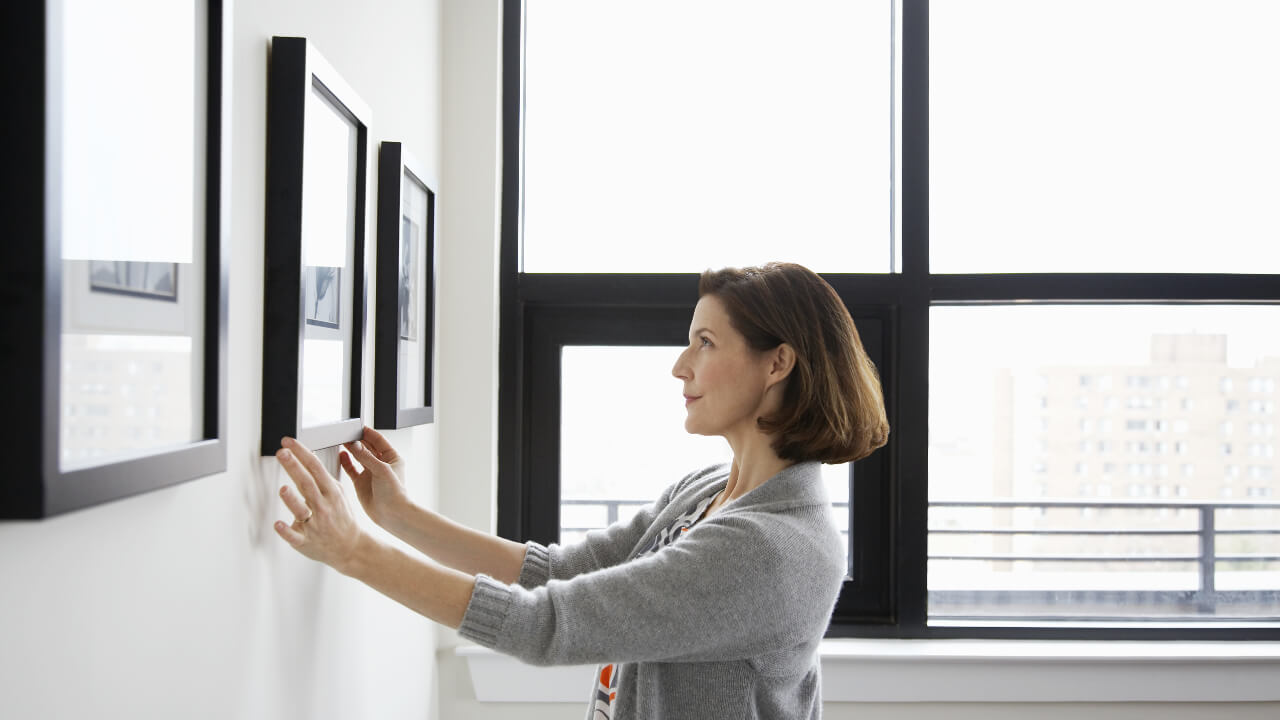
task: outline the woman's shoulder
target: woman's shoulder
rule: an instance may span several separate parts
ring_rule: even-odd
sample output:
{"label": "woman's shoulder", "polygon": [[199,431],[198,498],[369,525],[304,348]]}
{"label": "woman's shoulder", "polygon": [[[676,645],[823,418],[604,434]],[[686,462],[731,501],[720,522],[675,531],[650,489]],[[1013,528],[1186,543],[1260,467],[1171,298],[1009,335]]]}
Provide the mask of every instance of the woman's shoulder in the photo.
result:
{"label": "woman's shoulder", "polygon": [[792,466],[744,496],[727,504],[707,521],[736,527],[755,536],[750,545],[760,551],[768,549],[788,558],[799,556],[823,559],[837,565],[844,563],[842,537],[835,521],[833,509],[821,475],[820,465],[816,463],[801,463]]}
{"label": "woman's shoulder", "polygon": [[705,489],[708,490],[719,483],[726,482],[731,466],[727,463],[717,463],[706,466],[688,474],[670,486],[667,493],[668,497],[672,499],[687,493],[698,493]]}

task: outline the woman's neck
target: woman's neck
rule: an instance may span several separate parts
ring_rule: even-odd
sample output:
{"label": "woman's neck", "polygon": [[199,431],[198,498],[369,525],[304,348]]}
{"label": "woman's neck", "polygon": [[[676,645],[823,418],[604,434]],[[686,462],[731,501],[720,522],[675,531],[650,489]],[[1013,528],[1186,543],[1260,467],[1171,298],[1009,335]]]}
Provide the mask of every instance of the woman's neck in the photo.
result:
{"label": "woman's neck", "polygon": [[734,452],[732,465],[728,482],[718,504],[736,499],[748,493],[761,485],[793,463],[792,461],[780,459],[772,447],[771,437],[760,435],[757,442],[745,443],[741,446],[730,443]]}

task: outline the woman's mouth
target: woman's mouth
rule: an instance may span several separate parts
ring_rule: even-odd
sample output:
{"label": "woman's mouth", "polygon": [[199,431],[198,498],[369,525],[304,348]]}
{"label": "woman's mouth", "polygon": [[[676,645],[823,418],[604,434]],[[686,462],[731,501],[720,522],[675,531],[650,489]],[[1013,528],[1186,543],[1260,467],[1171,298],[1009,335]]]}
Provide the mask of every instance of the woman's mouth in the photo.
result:
{"label": "woman's mouth", "polygon": [[699,396],[694,396],[684,395],[686,407],[695,401],[701,397]]}

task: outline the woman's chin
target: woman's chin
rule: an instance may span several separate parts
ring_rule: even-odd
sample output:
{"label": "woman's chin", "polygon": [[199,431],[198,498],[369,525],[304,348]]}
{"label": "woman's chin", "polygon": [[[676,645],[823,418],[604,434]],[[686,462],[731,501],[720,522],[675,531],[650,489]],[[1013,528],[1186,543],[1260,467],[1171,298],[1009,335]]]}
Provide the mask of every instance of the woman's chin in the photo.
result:
{"label": "woman's chin", "polygon": [[695,422],[690,419],[686,419],[684,426],[687,433],[692,435],[713,436],[721,434],[715,432],[704,426]]}

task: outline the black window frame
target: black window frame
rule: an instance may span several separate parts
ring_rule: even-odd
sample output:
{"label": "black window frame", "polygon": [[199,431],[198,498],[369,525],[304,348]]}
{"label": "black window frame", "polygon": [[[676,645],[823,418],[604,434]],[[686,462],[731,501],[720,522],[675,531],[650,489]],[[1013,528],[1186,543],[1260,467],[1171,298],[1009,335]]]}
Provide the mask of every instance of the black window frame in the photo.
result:
{"label": "black window frame", "polygon": [[[892,274],[822,274],[846,303],[881,374],[891,431],[888,445],[851,467],[851,539],[854,575],[846,583],[827,633],[829,637],[1195,640],[1280,640],[1280,629],[1252,626],[1053,627],[929,626],[927,614],[927,559],[929,312],[931,307],[1027,304],[1175,305],[1280,304],[1280,275],[1099,273],[929,274],[929,1],[901,0],[901,85],[899,190],[901,270]],[[683,345],[697,294],[697,274],[525,274],[520,272],[524,0],[503,0],[501,239],[499,257],[499,309],[498,532],[515,541],[555,542],[559,525],[559,350],[566,345]]]}

